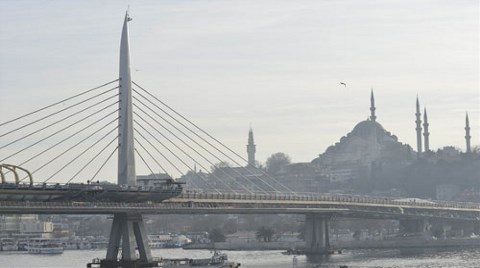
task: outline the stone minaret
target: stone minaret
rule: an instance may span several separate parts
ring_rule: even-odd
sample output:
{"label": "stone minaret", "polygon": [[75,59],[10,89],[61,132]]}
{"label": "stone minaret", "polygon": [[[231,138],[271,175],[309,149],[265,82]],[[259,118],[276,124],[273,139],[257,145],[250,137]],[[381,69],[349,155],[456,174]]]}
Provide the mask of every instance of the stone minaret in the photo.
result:
{"label": "stone minaret", "polygon": [[416,127],[417,145],[417,156],[419,157],[422,152],[422,135],[421,130],[422,132],[421,122],[422,124],[421,117],[420,108],[418,96],[417,95],[416,106],[416,114],[415,112],[416,119],[415,124],[416,122]]}
{"label": "stone minaret", "polygon": [[466,151],[467,153],[471,153],[471,148],[470,139],[471,141],[470,131],[469,120],[468,113],[466,113],[465,129],[466,137],[465,135],[466,145]]}
{"label": "stone minaret", "polygon": [[376,110],[375,106],[375,102],[374,97],[373,88],[371,91],[371,105],[370,109],[371,113],[370,119],[373,121],[376,121],[375,110]]}
{"label": "stone minaret", "polygon": [[428,125],[429,127],[428,121],[426,107],[424,110],[424,125],[423,123],[424,130],[424,134],[423,132],[424,137],[424,141],[425,151],[426,153],[430,151],[429,148],[429,134],[430,134],[428,130]]}
{"label": "stone minaret", "polygon": [[253,130],[250,128],[249,132],[247,148],[248,160],[248,167],[255,167],[255,158],[256,146],[254,143]]}

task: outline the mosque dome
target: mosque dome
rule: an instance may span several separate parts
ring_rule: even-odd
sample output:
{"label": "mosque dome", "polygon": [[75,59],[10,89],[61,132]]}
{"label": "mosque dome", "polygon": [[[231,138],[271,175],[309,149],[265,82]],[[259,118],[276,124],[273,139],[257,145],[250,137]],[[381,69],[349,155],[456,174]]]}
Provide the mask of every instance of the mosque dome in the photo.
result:
{"label": "mosque dome", "polygon": [[371,137],[374,134],[379,135],[377,134],[382,134],[386,132],[382,125],[377,122],[377,121],[370,120],[366,120],[358,123],[351,132],[350,136],[351,135],[362,138],[367,139]]}

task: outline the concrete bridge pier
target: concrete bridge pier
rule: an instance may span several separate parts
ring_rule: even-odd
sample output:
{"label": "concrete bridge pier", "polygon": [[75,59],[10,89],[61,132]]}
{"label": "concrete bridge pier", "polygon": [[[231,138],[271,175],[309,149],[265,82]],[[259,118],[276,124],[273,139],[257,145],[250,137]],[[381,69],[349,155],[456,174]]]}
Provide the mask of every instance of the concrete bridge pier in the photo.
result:
{"label": "concrete bridge pier", "polygon": [[[106,259],[102,260],[101,267],[107,268],[120,267],[126,268],[141,267],[144,265],[152,262],[152,257],[143,220],[142,215],[137,213],[115,213],[111,229],[107,251]],[[118,261],[118,254],[121,246],[121,259]],[[136,251],[138,248],[138,257]]]}
{"label": "concrete bridge pier", "polygon": [[400,234],[406,235],[425,236],[429,236],[431,235],[430,228],[431,230],[431,226],[429,223],[427,219],[401,219],[400,222],[399,228]]}
{"label": "concrete bridge pier", "polygon": [[474,221],[473,224],[473,230],[474,234],[479,235],[480,235],[480,221]]}
{"label": "concrete bridge pier", "polygon": [[432,222],[432,229],[431,227],[432,234],[438,238],[459,237],[468,237],[473,233],[478,235],[480,230],[480,222],[476,221],[457,221],[441,220],[437,220]]}
{"label": "concrete bridge pier", "polygon": [[305,240],[306,244],[305,253],[308,255],[322,255],[329,254],[330,251],[329,234],[328,222],[331,216],[330,215],[316,214],[307,214],[305,221]]}

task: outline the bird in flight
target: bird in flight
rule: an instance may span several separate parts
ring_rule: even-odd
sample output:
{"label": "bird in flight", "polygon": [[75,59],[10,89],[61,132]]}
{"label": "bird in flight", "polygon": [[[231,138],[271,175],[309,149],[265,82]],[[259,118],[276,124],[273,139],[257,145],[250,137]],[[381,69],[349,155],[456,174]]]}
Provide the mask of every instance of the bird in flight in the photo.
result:
{"label": "bird in flight", "polygon": [[340,85],[344,85],[342,86],[346,87],[346,83],[342,82],[340,82]]}

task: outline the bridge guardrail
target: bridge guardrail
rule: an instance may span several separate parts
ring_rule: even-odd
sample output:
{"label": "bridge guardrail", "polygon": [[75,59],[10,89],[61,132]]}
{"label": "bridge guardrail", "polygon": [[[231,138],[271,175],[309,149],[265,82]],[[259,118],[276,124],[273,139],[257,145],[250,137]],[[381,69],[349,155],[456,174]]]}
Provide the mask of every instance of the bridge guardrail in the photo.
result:
{"label": "bridge guardrail", "polygon": [[265,193],[255,193],[251,194],[245,193],[240,194],[236,193],[195,192],[188,191],[181,194],[179,198],[207,199],[246,200],[268,200],[303,201],[338,202],[374,204],[379,204],[399,206],[404,206],[430,208],[447,208],[480,209],[480,203],[457,202],[434,200],[417,201],[417,199],[413,199],[409,201],[397,200],[391,197],[370,197],[355,195],[343,195],[321,194],[304,193],[284,194],[275,193],[271,194]]}

